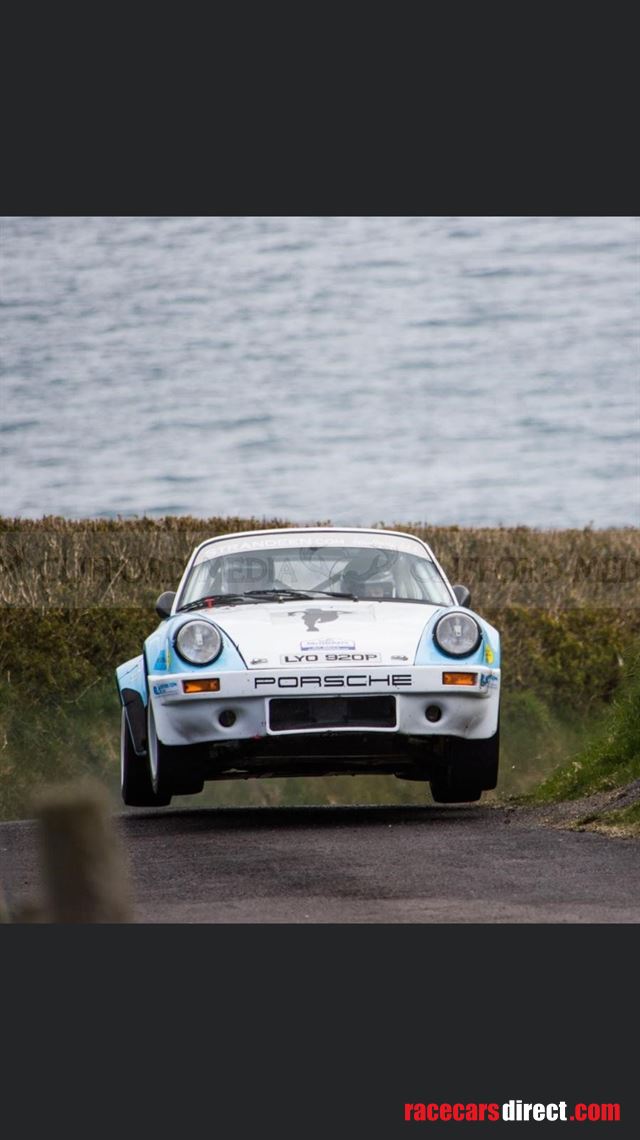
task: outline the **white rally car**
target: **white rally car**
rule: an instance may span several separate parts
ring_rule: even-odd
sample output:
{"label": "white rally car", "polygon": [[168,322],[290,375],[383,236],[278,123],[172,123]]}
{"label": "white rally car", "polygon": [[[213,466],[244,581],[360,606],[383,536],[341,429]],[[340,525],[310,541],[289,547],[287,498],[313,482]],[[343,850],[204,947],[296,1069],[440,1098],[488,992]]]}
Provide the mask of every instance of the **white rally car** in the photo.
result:
{"label": "white rally car", "polygon": [[121,784],[124,803],[137,806],[166,806],[174,795],[201,792],[205,780],[270,776],[391,773],[403,779],[429,781],[434,800],[446,803],[472,801],[497,784],[499,747],[500,648],[498,631],[468,608],[470,592],[463,586],[451,586],[430,548],[418,538],[401,532],[346,528],[308,527],[237,533],[207,540],[193,551],[176,593],[163,593],[155,606],[162,623],[145,641],[142,654],[115,670],[122,704],[121,745]]}

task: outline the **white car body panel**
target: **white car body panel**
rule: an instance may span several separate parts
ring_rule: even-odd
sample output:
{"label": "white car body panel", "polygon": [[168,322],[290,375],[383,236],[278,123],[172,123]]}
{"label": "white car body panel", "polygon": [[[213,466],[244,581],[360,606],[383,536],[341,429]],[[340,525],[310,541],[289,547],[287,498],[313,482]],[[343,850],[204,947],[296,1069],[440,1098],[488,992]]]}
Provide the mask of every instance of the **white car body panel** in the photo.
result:
{"label": "white car body panel", "polygon": [[[265,603],[224,609],[219,607],[207,612],[222,632],[227,634],[239,649],[249,669],[261,668],[266,665],[273,668],[290,665],[313,666],[328,655],[351,654],[350,661],[373,660],[366,655],[378,656],[380,664],[413,663],[424,626],[439,607],[421,604],[340,600],[334,601],[312,600],[308,601],[286,600],[282,603]],[[328,663],[336,664],[330,655]]]}
{"label": "white car body panel", "polygon": [[[500,670],[484,667],[466,667],[478,677],[473,687],[458,688],[444,685],[442,666],[408,666],[401,664],[391,667],[375,667],[280,669],[263,668],[250,671],[216,673],[213,666],[202,673],[203,678],[217,677],[221,688],[217,693],[184,694],[182,683],[193,679],[193,674],[161,674],[150,677],[150,692],[159,738],[171,745],[285,735],[269,729],[268,702],[275,697],[311,696],[321,701],[323,697],[394,694],[396,698],[396,723],[393,728],[367,728],[368,732],[381,733],[395,732],[413,736],[438,736],[445,733],[469,739],[480,739],[493,735],[498,725]],[[425,707],[435,702],[442,709],[442,717],[436,724],[425,718]],[[218,715],[228,708],[234,712],[237,721],[230,727],[221,726]],[[337,727],[330,730],[338,733],[361,732],[363,728]],[[322,728],[304,728],[304,734],[323,732]]]}

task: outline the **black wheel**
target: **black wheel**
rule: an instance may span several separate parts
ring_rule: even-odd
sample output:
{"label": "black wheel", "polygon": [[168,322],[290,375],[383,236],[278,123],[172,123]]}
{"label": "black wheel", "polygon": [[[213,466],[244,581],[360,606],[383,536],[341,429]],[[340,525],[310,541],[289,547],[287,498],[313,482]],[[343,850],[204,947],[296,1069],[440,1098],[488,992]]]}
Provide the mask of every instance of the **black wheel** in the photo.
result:
{"label": "black wheel", "polygon": [[169,803],[173,795],[182,795],[197,794],[203,790],[204,780],[202,757],[202,749],[198,746],[169,746],[158,740],[152,708],[150,701],[147,712],[147,732],[150,780],[155,794],[162,799],[162,803]]}
{"label": "black wheel", "polygon": [[483,740],[469,740],[455,739],[450,742],[448,753],[444,762],[433,775],[430,781],[431,793],[434,800],[440,803],[451,803],[474,802],[479,800],[483,791],[493,789],[497,786],[499,763],[499,727],[494,736]]}
{"label": "black wheel", "polygon": [[121,791],[123,802],[129,806],[157,807],[169,805],[171,797],[164,797],[155,791],[152,782],[148,759],[146,756],[138,756],[135,752],[124,709],[121,715]]}

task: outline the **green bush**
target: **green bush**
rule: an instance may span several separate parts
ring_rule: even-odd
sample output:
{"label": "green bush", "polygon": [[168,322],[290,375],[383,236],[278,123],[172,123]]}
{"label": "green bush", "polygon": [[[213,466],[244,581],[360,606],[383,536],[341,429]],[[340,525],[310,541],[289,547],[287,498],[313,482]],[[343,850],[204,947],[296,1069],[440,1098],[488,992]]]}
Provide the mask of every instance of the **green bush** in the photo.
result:
{"label": "green bush", "polygon": [[[542,611],[529,611],[521,607],[509,607],[486,616],[501,630],[503,654],[503,682],[506,691],[532,693],[560,712],[564,709],[587,711],[613,697],[625,662],[640,631],[640,623],[617,611],[580,609],[552,614]],[[142,643],[158,622],[152,605],[80,608],[10,606],[0,610],[0,676],[25,689],[30,698],[47,704],[61,697],[76,697],[83,689],[113,675],[115,666],[141,652]]]}
{"label": "green bush", "polygon": [[588,743],[566,763],[541,784],[535,795],[536,799],[541,801],[571,798],[619,787],[640,778],[640,653],[631,663],[623,682],[620,686],[609,709],[600,716],[598,723],[593,726]]}
{"label": "green bush", "polygon": [[610,700],[618,685],[625,665],[640,634],[640,609],[580,607],[556,612],[518,606],[511,606],[486,615],[502,632],[503,681],[508,690],[533,692],[557,709],[590,711],[601,702]]}

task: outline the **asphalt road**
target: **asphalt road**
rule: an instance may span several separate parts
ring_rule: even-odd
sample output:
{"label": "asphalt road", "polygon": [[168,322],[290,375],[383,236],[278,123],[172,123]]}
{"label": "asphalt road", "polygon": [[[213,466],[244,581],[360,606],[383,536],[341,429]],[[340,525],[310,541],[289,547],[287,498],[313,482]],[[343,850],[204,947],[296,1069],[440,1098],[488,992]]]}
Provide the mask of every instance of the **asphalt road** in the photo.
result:
{"label": "asphalt road", "polygon": [[[145,923],[363,923],[640,922],[640,842],[554,829],[533,823],[526,813],[486,806],[457,807],[351,807],[171,810],[127,813],[117,817],[131,866],[137,921]],[[32,820],[0,824],[0,879],[11,908],[40,896],[41,884],[37,827]]]}

